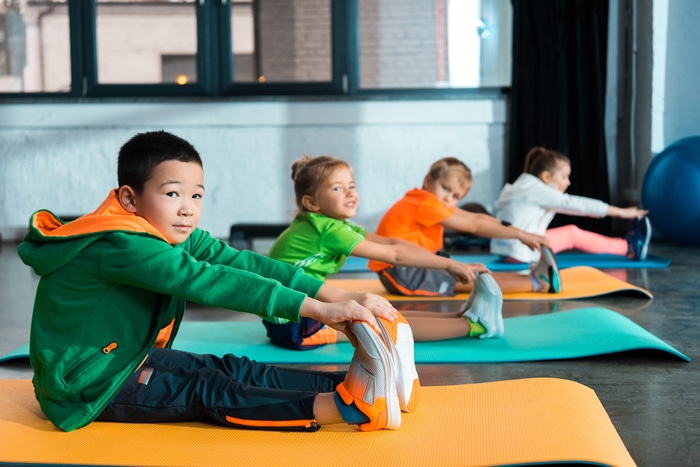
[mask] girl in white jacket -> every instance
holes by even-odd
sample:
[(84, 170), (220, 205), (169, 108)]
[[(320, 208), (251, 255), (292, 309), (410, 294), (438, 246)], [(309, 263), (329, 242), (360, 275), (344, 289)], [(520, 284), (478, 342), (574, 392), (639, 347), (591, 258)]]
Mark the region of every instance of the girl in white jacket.
[[(586, 252), (613, 254), (642, 260), (646, 258), (651, 234), (650, 224), (646, 216), (648, 211), (636, 207), (620, 208), (595, 199), (565, 193), (570, 184), (571, 163), (568, 157), (562, 153), (537, 146), (530, 150), (526, 157), (524, 171), (514, 183), (505, 185), (494, 206), (496, 217), (522, 230), (544, 235), (549, 239), (553, 253), (574, 249)], [(556, 213), (593, 217), (616, 217), (634, 220), (632, 226), (624, 238), (609, 237), (571, 225), (547, 229)], [(509, 239), (493, 238), (490, 243), (491, 252), (519, 262), (530, 263), (538, 260), (539, 251), (530, 249), (518, 241)]]

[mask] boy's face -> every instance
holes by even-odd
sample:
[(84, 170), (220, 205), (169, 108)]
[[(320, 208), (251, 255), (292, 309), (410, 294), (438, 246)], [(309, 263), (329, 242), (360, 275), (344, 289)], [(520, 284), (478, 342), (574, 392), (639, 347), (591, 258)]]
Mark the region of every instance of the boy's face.
[(344, 166), (340, 166), (330, 174), (328, 178), (319, 188), (314, 197), (308, 197), (306, 207), (309, 211), (319, 213), (332, 218), (343, 220), (354, 217), (356, 215), (359, 202), (359, 196), (356, 189), (352, 170)]
[(449, 172), (436, 180), (427, 175), (423, 185), (423, 189), (435, 195), (446, 207), (450, 208), (456, 206), (459, 201), (466, 196), (471, 187), (471, 183), (464, 187), (461, 179), (457, 174)]
[(171, 244), (178, 244), (184, 242), (197, 226), (200, 219), (204, 191), (202, 167), (196, 163), (170, 160), (161, 163), (156, 166), (151, 177), (146, 183), (141, 195), (131, 191), (131, 197), (125, 208), (139, 216), (144, 218), (160, 232), (164, 235)]

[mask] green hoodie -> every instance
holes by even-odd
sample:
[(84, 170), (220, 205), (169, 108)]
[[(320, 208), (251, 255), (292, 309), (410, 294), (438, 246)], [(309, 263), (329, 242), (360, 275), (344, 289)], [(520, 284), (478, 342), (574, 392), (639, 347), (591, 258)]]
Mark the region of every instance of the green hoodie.
[(41, 277), (37, 288), (31, 326), (30, 355), (35, 393), (43, 412), (56, 426), (68, 431), (87, 425), (97, 417), (141, 364), (152, 347), (170, 347), (179, 327), (187, 301), (255, 314), (262, 317), (276, 316), (297, 321), (302, 302), (306, 296), (316, 297), (322, 283), (306, 275), (300, 269), (249, 251), (238, 251), (197, 228), (183, 244), (171, 245), (144, 219), (123, 210), (113, 190), (100, 207), (94, 212), (65, 224), (49, 211), (41, 210), (32, 214), (29, 231), (18, 249), (21, 259)]

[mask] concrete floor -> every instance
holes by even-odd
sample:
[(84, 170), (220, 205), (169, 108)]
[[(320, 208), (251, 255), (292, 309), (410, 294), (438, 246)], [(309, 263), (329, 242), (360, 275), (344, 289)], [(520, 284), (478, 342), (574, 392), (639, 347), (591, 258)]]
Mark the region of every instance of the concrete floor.
[[(595, 390), (632, 457), (641, 466), (700, 466), (700, 372), (697, 367), (700, 356), (700, 249), (653, 242), (649, 253), (672, 259), (671, 267), (662, 269), (634, 269), (609, 271), (636, 285), (646, 288), (654, 294), (654, 300), (634, 297), (605, 297), (595, 300), (542, 303), (530, 302), (504, 304), (504, 317), (553, 312), (579, 307), (604, 306), (615, 310), (666, 341), (691, 358), (691, 363), (686, 363), (662, 353), (636, 352), (593, 358), (530, 363), (419, 365), (418, 370), (423, 385), (459, 384), (534, 377), (553, 377), (574, 380)], [(28, 342), (30, 317), (37, 278), (17, 257), (15, 244), (0, 244), (0, 355)], [(188, 320), (224, 320), (257, 318), (221, 310), (192, 307), (186, 315)], [(0, 379), (31, 378), (31, 370), (26, 360), (0, 364)], [(442, 302), (438, 308), (447, 311), (459, 308), (460, 302)], [(419, 303), (399, 302), (401, 309), (415, 308)]]

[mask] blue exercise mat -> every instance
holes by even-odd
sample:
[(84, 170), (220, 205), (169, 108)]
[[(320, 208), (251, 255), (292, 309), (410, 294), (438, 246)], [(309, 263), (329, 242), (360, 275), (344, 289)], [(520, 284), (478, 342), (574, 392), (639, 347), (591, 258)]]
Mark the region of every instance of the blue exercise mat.
[[(686, 361), (691, 359), (627, 318), (609, 309), (595, 307), (545, 314), (505, 319), (505, 334), (502, 338), (492, 339), (464, 338), (430, 342), (418, 342), (415, 346), (415, 359), (417, 363), (459, 363), (514, 362), (571, 359), (645, 349), (661, 351)], [(353, 347), (347, 342), (325, 346), (309, 351), (293, 351), (272, 346), (267, 339), (263, 325), (256, 321), (229, 321), (225, 322), (184, 322), (181, 326), (173, 348), (201, 353), (245, 355), (258, 361), (270, 363), (338, 364), (350, 363)], [(24, 347), (0, 358), (0, 361), (28, 356), (28, 347)]]
[[(606, 254), (574, 253), (564, 253), (556, 255), (559, 268), (565, 268), (579, 266), (590, 266), (598, 269), (643, 268), (664, 268), (670, 266), (671, 260), (658, 256), (650, 255), (643, 261), (636, 260), (616, 255)], [(504, 262), (501, 256), (492, 254), (452, 254), (451, 258), (464, 263), (484, 263), (492, 272), (519, 271), (527, 269), (528, 265)], [(369, 272), (366, 259), (357, 257), (348, 257), (340, 272)]]

